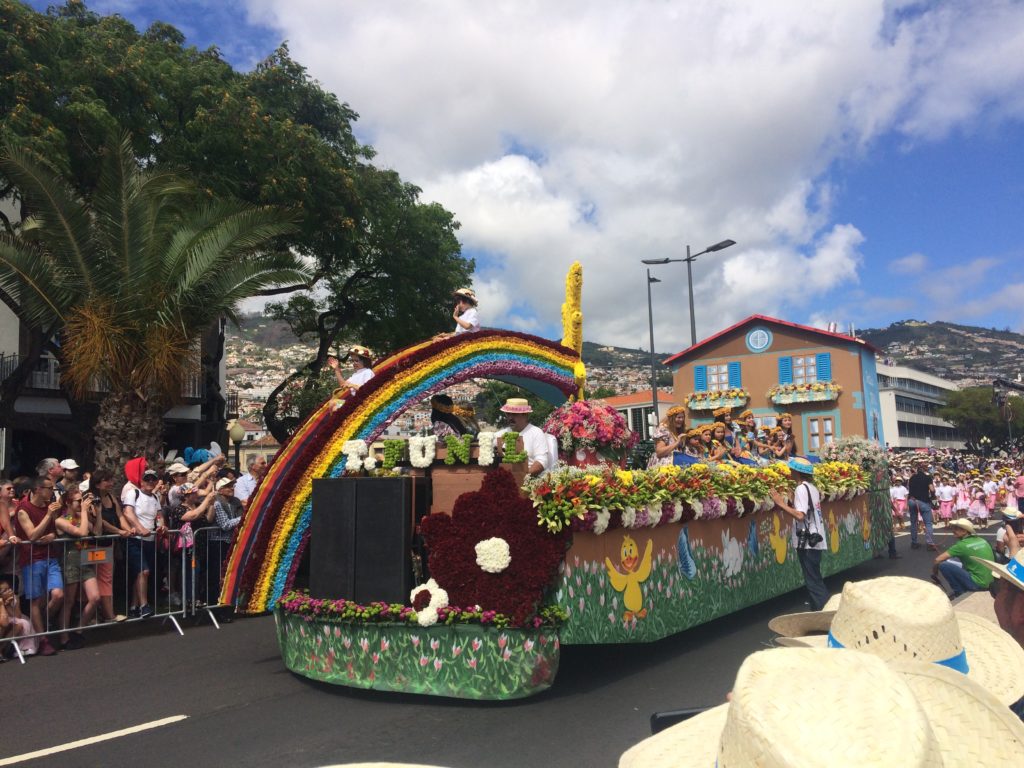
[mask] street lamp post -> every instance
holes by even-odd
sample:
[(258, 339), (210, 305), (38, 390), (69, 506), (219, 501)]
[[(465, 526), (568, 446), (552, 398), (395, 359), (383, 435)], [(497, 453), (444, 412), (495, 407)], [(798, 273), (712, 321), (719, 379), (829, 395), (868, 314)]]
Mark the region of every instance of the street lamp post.
[(658, 394), (654, 340), (653, 312), (651, 284), (661, 282), (658, 278), (652, 277), (650, 267), (647, 270), (647, 294), (649, 314), (650, 351), (651, 380), (653, 404), (653, 412), (656, 424), (659, 420)]
[(645, 259), (641, 262), (648, 265), (656, 265), (677, 262), (685, 262), (687, 266), (688, 289), (690, 316), (691, 338), (691, 347), (696, 344), (696, 329), (692, 272), (692, 263), (700, 256), (705, 254), (719, 251), (736, 244), (734, 240), (727, 239), (708, 247), (698, 253), (691, 255), (690, 245), (686, 246), (687, 254), (685, 258), (679, 259), (666, 258), (658, 259)]
[(236, 471), (240, 472), (240, 450), (241, 444), (244, 440), (245, 436), (245, 429), (237, 420), (233, 420), (230, 424), (228, 434), (234, 446), (234, 460)]

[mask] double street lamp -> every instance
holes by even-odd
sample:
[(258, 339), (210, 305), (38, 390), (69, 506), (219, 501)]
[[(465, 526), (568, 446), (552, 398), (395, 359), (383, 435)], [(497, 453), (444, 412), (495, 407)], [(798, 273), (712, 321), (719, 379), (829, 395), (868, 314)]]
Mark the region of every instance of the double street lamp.
[[(692, 273), (692, 264), (698, 257), (707, 253), (717, 252), (736, 244), (734, 240), (727, 239), (706, 248), (698, 253), (691, 255), (689, 244), (686, 248), (687, 254), (685, 258), (674, 259), (670, 258), (654, 259), (643, 259), (642, 263), (648, 265), (659, 265), (677, 262), (686, 262), (687, 268), (691, 337), (691, 347), (696, 344), (696, 330)], [(652, 358), (653, 356), (653, 329), (652, 331)]]
[(651, 381), (653, 404), (653, 412), (656, 425), (659, 421), (657, 381), (655, 354), (654, 347), (654, 334), (652, 301), (651, 284), (661, 282), (658, 278), (652, 277), (649, 267), (647, 270), (647, 294), (649, 314), (650, 348)]

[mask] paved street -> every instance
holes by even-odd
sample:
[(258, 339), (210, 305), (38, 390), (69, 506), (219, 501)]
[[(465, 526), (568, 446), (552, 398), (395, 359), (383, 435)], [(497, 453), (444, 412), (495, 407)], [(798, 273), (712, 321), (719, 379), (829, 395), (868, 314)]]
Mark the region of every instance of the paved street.
[[(804, 595), (799, 591), (652, 645), (565, 647), (555, 688), (537, 697), (513, 703), (483, 703), (360, 691), (311, 683), (286, 671), (280, 661), (271, 617), (240, 619), (218, 631), (208, 625), (186, 626), (184, 638), (153, 624), (131, 639), (92, 643), (82, 650), (0, 666), (8, 701), (0, 756), (16, 756), (179, 715), (185, 720), (18, 764), (42, 766), (309, 766), (364, 760), (402, 760), (462, 768), (474, 766), (612, 766), (625, 748), (648, 734), (648, 715), (657, 710), (709, 705), (722, 701), (744, 656), (770, 642), (766, 621), (778, 613), (801, 609)], [(878, 559), (830, 580), (833, 591), (846, 579), (897, 573), (927, 578), (932, 555), (923, 549), (911, 552), (906, 535), (897, 538), (903, 560)], [(952, 535), (938, 535), (939, 547), (950, 546)]]

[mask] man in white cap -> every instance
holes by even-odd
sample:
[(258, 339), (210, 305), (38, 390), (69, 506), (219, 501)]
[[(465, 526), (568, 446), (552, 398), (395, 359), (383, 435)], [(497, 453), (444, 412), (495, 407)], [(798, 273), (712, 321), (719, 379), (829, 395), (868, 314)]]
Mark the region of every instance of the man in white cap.
[(507, 415), (512, 429), (520, 434), (527, 457), (527, 463), (528, 473), (532, 476), (537, 476), (543, 473), (551, 463), (551, 458), (549, 454), (549, 444), (544, 432), (530, 423), (529, 418), (533, 410), (526, 398), (509, 398), (500, 410)]
[(61, 481), (57, 484), (61, 493), (66, 492), (67, 489), (77, 487), (79, 479), (80, 465), (72, 458), (68, 458), (60, 461), (59, 465), (64, 471)]
[(950, 548), (936, 557), (933, 564), (932, 578), (937, 584), (939, 573), (944, 577), (952, 589), (954, 598), (966, 592), (987, 590), (993, 579), (992, 573), (978, 560), (994, 561), (993, 550), (987, 541), (976, 534), (973, 524), (968, 519), (960, 518), (950, 522), (949, 526), (957, 540)]

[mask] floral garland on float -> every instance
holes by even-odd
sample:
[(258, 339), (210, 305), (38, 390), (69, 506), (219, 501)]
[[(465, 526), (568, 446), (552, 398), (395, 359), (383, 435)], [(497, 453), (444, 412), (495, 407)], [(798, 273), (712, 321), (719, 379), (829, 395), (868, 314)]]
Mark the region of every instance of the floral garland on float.
[(279, 602), (275, 611), (282, 654), (289, 669), (311, 678), (357, 687), (479, 699), (507, 699), (528, 696), (550, 687), (557, 671), (560, 645), (557, 629), (569, 618), (565, 609), (548, 602), (569, 542), (568, 531), (552, 533), (537, 525), (532, 505), (522, 494), (512, 474), (500, 468), (488, 473), (480, 490), (459, 496), (451, 515), (435, 513), (422, 520), (421, 529), (429, 550), (430, 580), (412, 590), (408, 606), (378, 602), (363, 606), (348, 600), (315, 599), (304, 593), (292, 592)]
[(542, 430), (556, 437), (563, 459), (569, 463), (581, 466), (604, 463), (609, 461), (619, 464), (624, 462), (629, 452), (638, 442), (639, 436), (630, 430), (624, 417), (612, 407), (596, 401), (579, 400), (564, 404), (553, 411), (543, 425)]
[(732, 388), (725, 390), (693, 392), (685, 396), (684, 401), (689, 409), (695, 411), (713, 410), (722, 407), (736, 408), (745, 406), (750, 401), (750, 395), (747, 390), (740, 388)]
[(836, 400), (842, 392), (842, 387), (831, 381), (820, 381), (811, 383), (799, 383), (779, 384), (770, 388), (767, 393), (767, 398), (775, 404), (781, 405), (795, 403), (818, 402)]
[[(790, 495), (795, 485), (787, 465), (781, 462), (765, 467), (755, 467), (726, 462), (715, 465), (696, 464), (685, 468), (671, 465), (647, 470), (626, 471), (609, 469), (567, 467), (538, 478), (527, 478), (523, 487), (535, 507), (539, 523), (554, 532), (570, 529), (600, 534), (609, 530), (651, 528), (672, 523), (735, 517), (774, 508), (771, 490)], [(824, 483), (823, 493), (838, 494), (841, 489), (844, 498), (851, 498), (868, 490), (868, 475), (858, 466), (839, 462), (815, 465), (815, 481)]]

